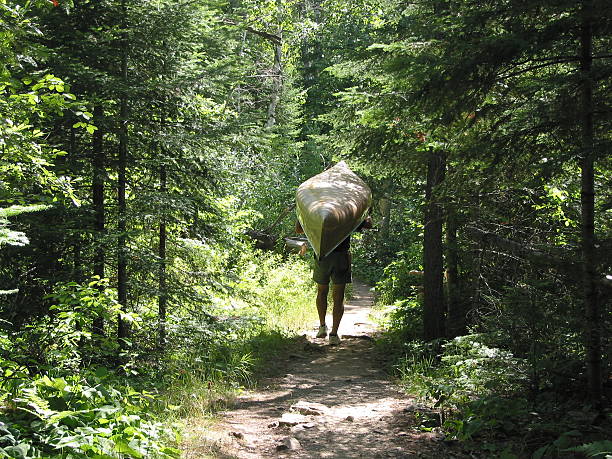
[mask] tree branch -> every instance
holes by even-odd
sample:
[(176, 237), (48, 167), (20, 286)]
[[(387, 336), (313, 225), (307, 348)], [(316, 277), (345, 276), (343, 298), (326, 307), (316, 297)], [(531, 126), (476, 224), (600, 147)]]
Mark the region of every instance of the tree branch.
[[(574, 278), (580, 278), (582, 268), (580, 263), (575, 262), (543, 252), (528, 245), (511, 240), (490, 232), (472, 226), (468, 226), (464, 228), (468, 234), (479, 240), (489, 242), (498, 247), (525, 259), (537, 264), (553, 268)], [(597, 282), (598, 287), (612, 288), (612, 281), (606, 276), (600, 276)]]
[(265, 39), (270, 41), (277, 45), (280, 45), (282, 41), (281, 37), (278, 35), (255, 29), (252, 27), (247, 25), (243, 25), (234, 21), (227, 19), (223, 19), (221, 22), (228, 25), (232, 25), (236, 26), (241, 27), (247, 31), (256, 35), (260, 36)]

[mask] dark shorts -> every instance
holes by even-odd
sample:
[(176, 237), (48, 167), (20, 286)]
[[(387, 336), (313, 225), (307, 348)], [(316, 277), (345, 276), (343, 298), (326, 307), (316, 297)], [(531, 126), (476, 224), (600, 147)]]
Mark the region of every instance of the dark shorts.
[(344, 284), (352, 282), (351, 269), (351, 257), (350, 252), (346, 251), (340, 252), (333, 252), (320, 260), (315, 259), (315, 264), (313, 272), (313, 280), (317, 283), (327, 285), (330, 281), (330, 277), (333, 284)]

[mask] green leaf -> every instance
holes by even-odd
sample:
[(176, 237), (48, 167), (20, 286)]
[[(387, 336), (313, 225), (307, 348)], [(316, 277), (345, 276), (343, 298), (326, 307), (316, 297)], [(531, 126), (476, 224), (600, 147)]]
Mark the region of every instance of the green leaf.
[(171, 457), (178, 458), (180, 457), (181, 453), (181, 451), (179, 449), (170, 447), (165, 447), (161, 449), (161, 452)]
[(589, 457), (603, 458), (608, 455), (612, 455), (612, 441), (608, 440), (603, 440), (601, 441), (597, 441), (579, 446), (562, 450), (564, 452), (574, 452), (581, 453)]
[(31, 449), (31, 446), (25, 443), (21, 443), (14, 446), (5, 447), (3, 451), (7, 456), (11, 458), (21, 459), (25, 459), (30, 458), (29, 453)]
[(115, 444), (115, 448), (116, 452), (120, 453), (129, 454), (136, 458), (140, 458), (144, 457), (143, 454), (131, 447), (123, 438), (119, 437), (113, 437), (112, 439)]
[(547, 445), (545, 446), (540, 448), (533, 453), (532, 458), (533, 459), (542, 459), (546, 453), (549, 449), (549, 445)]
[(80, 436), (75, 435), (69, 436), (61, 438), (54, 446), (56, 449), (69, 448), (79, 448), (83, 442), (84, 438)]
[(98, 367), (97, 369), (96, 367), (95, 373), (94, 373), (96, 377), (101, 378), (108, 376), (109, 372), (107, 368), (105, 367)]

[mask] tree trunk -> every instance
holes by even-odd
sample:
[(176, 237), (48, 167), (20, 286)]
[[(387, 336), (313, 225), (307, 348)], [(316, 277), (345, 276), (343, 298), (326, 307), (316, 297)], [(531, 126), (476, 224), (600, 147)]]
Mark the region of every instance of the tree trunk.
[(272, 71), (273, 87), (272, 96), (268, 108), (266, 128), (272, 128), (276, 123), (276, 114), (282, 90), (282, 43), (274, 43), (274, 63)]
[(454, 337), (463, 335), (466, 331), (466, 325), (465, 314), (459, 290), (458, 261), (458, 255), (457, 234), (458, 228), (456, 211), (450, 207), (447, 211), (446, 224), (446, 262), (447, 266), (446, 273), (447, 298), (448, 308), (448, 319), (447, 328), (449, 337)]
[[(162, 350), (165, 346), (166, 338), (166, 321), (167, 299), (166, 272), (166, 248), (167, 240), (165, 206), (162, 204), (159, 226), (159, 246), (158, 255), (160, 260), (159, 275), (158, 321), (159, 346)], [(164, 200), (167, 189), (167, 172), (165, 164), (160, 164), (160, 192), (162, 195), (162, 200)]]
[(592, 0), (583, 0), (582, 5), (581, 49), (580, 68), (582, 79), (582, 104), (581, 116), (582, 144), (581, 167), (581, 221), (583, 276), (583, 294), (586, 316), (586, 339), (587, 359), (588, 391), (592, 401), (597, 406), (601, 407), (602, 385), (602, 376), (600, 314), (596, 285), (594, 214), (594, 147), (592, 67), (592, 21), (593, 9)]
[(276, 5), (278, 17), (278, 33), (267, 38), (273, 44), (274, 54), (274, 62), (272, 70), (273, 86), (271, 99), (268, 107), (267, 120), (265, 127), (270, 128), (276, 124), (277, 110), (280, 100), (283, 87), (282, 62), (282, 3), (280, 0), (276, 0)]
[[(127, 125), (128, 111), (128, 103), (126, 91), (127, 85), (128, 44), (125, 32), (127, 11), (125, 0), (123, 0), (122, 5), (124, 24), (123, 23), (124, 34), (122, 41), (121, 74), (123, 85), (122, 92), (120, 98), (120, 116), (119, 145), (118, 172), (118, 263), (117, 267), (118, 275), (117, 286), (118, 284), (118, 301), (123, 310), (127, 310), (127, 255), (126, 251), (127, 239), (126, 230), (127, 232), (126, 183), (127, 151), (128, 133)], [(120, 316), (118, 318), (118, 337), (122, 343), (128, 335), (127, 325)]]
[[(378, 207), (380, 211), (382, 218), (378, 227), (377, 242), (377, 256), (382, 260), (389, 258), (389, 245), (390, 227), (391, 205), (391, 200), (387, 197), (390, 187), (383, 185), (385, 194), (378, 202)], [(388, 185), (389, 180), (385, 181), (385, 185)]]
[(424, 222), (423, 263), (424, 267), (424, 339), (428, 341), (444, 337), (445, 308), (444, 303), (443, 280), (443, 246), (442, 242), (443, 212), (440, 198), (437, 194), (438, 188), (444, 178), (446, 161), (444, 153), (437, 151), (430, 151), (427, 163), (426, 202), (425, 201)]
[(391, 205), (391, 201), (385, 196), (379, 200), (379, 208), (381, 213), (382, 219), (379, 228), (379, 238), (383, 241), (387, 241), (389, 234), (390, 227)]
[[(94, 235), (95, 243), (94, 247), (93, 274), (101, 279), (105, 277), (105, 249), (103, 241), (105, 230), (105, 212), (104, 193), (105, 171), (105, 159), (103, 147), (103, 133), (99, 122), (103, 116), (103, 110), (101, 106), (97, 105), (93, 109), (94, 120), (98, 125), (98, 129), (93, 133), (92, 148), (93, 178), (92, 176), (92, 198), (94, 214)], [(93, 324), (93, 334), (103, 335), (104, 325), (104, 321), (102, 317), (95, 317)]]

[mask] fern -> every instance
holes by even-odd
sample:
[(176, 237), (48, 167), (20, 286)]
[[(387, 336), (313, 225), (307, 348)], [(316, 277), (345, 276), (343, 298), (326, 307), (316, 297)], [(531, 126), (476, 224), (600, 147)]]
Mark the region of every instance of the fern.
[(26, 406), (19, 406), (20, 409), (29, 413), (37, 417), (42, 420), (45, 420), (57, 412), (51, 409), (48, 401), (40, 397), (37, 392), (35, 387), (31, 388), (27, 388), (23, 390), (23, 397), (15, 400), (18, 403), (24, 403)]
[(608, 440), (603, 440), (601, 441), (597, 441), (579, 446), (562, 450), (565, 452), (572, 452), (581, 453), (587, 456), (587, 457), (608, 458), (612, 457), (612, 441)]

